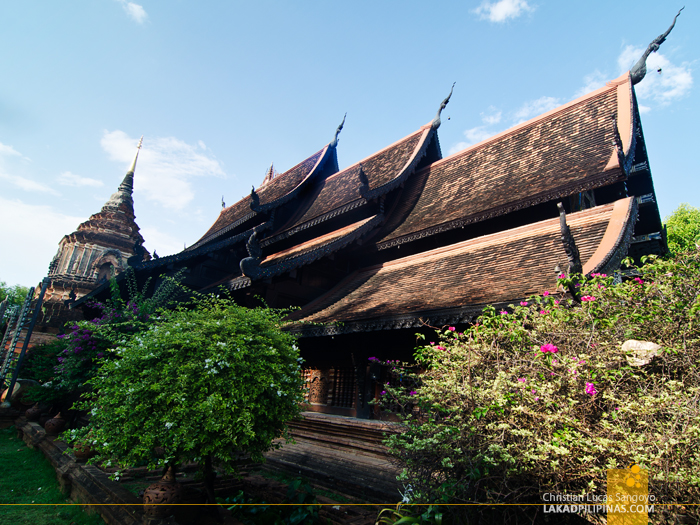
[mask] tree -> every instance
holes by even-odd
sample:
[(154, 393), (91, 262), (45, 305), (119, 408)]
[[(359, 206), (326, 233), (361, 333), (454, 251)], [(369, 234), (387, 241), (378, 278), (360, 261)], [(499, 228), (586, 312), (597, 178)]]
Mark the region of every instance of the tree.
[(669, 250), (673, 253), (677, 253), (697, 249), (696, 243), (700, 243), (700, 208), (696, 208), (686, 203), (682, 203), (666, 220), (667, 238)]
[(4, 300), (7, 297), (9, 297), (9, 303), (15, 305), (22, 305), (30, 288), (19, 285), (9, 286), (4, 281), (0, 281), (0, 302)]
[[(239, 453), (249, 453), (253, 460), (259, 461), (277, 438), (288, 437), (286, 423), (299, 414), (302, 397), (302, 382), (298, 352), (292, 335), (282, 330), (282, 312), (265, 308), (249, 309), (238, 306), (229, 300), (207, 297), (200, 299), (196, 307), (161, 311), (156, 324), (146, 331), (125, 340), (111, 351), (115, 358), (104, 362), (97, 375), (88, 382), (97, 394), (93, 399), (80, 403), (79, 408), (91, 411), (90, 427), (71, 432), (70, 441), (90, 439), (99, 453), (98, 460), (116, 462), (120, 468), (146, 462), (153, 468), (189, 461), (199, 462), (203, 469), (209, 500), (214, 503), (212, 466), (216, 464), (228, 472), (235, 471)], [(159, 459), (154, 456), (156, 446), (166, 451)]]

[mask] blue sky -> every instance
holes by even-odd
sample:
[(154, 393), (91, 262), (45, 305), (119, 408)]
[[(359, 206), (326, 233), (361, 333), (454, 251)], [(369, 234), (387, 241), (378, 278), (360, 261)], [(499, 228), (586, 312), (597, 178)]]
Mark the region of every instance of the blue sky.
[[(61, 239), (99, 209), (122, 180), (141, 134), (145, 137), (136, 172), (134, 197), (136, 216), (149, 250), (165, 256), (197, 241), (219, 215), (222, 194), (228, 206), (260, 184), (271, 161), (281, 173), (326, 145), (346, 111), (348, 115), (338, 148), (340, 168), (356, 162), (430, 122), (453, 82), (457, 83), (438, 133), (445, 156), (594, 89), (630, 68), (651, 40), (668, 28), (680, 5), (638, 0), (564, 2), (527, 0), (455, 1), (288, 1), (78, 0), (67, 2), (0, 2), (0, 208), (0, 279), (10, 284), (34, 285), (43, 277)], [(672, 34), (650, 61), (647, 77), (637, 88), (647, 146), (662, 217), (672, 212), (682, 201), (700, 207), (699, 180), (693, 140), (700, 110), (695, 77), (700, 49), (700, 9), (690, 4), (682, 13)]]

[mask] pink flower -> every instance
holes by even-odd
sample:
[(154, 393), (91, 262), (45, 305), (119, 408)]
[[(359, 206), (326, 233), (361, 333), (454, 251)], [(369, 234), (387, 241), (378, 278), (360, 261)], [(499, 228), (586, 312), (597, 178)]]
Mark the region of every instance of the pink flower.
[(593, 396), (597, 394), (597, 391), (594, 384), (592, 383), (587, 382), (586, 385), (585, 389), (585, 393), (590, 395)]
[(386, 391), (383, 391), (379, 394), (383, 396), (384, 395), (386, 395)]
[(541, 310), (540, 313), (541, 315), (545, 315), (549, 312), (545, 310)]
[(556, 374), (553, 372), (550, 373), (551, 377), (552, 376)]
[(520, 304), (522, 306), (527, 306), (528, 304), (529, 303), (525, 301), (521, 301)]
[(409, 395), (409, 396), (413, 396), (417, 394), (418, 393), (414, 390), (410, 392)]
[(555, 299), (554, 302), (554, 304), (558, 304), (557, 305), (561, 302), (559, 300)]
[(633, 280), (639, 284), (640, 284), (640, 285), (644, 283), (644, 282), (641, 278), (637, 277), (636, 276)]
[(566, 278), (566, 274), (562, 273), (559, 275), (559, 279), (563, 279)]
[(539, 397), (535, 397), (534, 399), (535, 401), (539, 401), (540, 398)]
[(549, 295), (551, 293), (548, 291), (544, 291), (543, 293), (543, 297), (544, 295), (545, 297)]
[(517, 381), (519, 382), (523, 382), (523, 383), (527, 381), (525, 378), (518, 378)]
[(620, 410), (619, 407), (615, 407), (615, 409), (613, 410), (619, 411)]
[(532, 394), (535, 394), (536, 392), (536, 390), (534, 389), (532, 389)]
[(434, 345), (435, 343), (434, 342), (430, 342), (430, 345)]
[(457, 329), (454, 327), (448, 327), (448, 330), (450, 331), (454, 331)]
[(445, 350), (445, 348), (439, 345), (436, 347), (438, 350)]
[(588, 295), (586, 295), (581, 297), (581, 301), (584, 302), (590, 302), (595, 301), (595, 297)]
[(502, 310), (501, 312), (500, 310), (500, 315), (508, 315), (508, 312), (504, 310)]
[(557, 353), (558, 349), (555, 345), (548, 343), (549, 344), (542, 345), (540, 348), (541, 352), (546, 353), (548, 352), (553, 353)]
[(558, 363), (558, 359), (557, 361), (556, 359), (552, 361), (553, 362), (551, 363), (556, 365)]

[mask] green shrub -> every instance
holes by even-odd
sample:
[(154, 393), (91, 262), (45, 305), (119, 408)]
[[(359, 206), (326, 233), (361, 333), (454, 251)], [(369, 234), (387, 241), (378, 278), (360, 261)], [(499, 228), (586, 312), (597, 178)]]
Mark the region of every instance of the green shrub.
[[(160, 312), (156, 325), (128, 339), (111, 351), (112, 359), (103, 361), (98, 373), (89, 383), (97, 396), (77, 406), (91, 412), (90, 427), (69, 433), (70, 441), (82, 440), (92, 430), (92, 440), (100, 454), (99, 459), (121, 467), (145, 463), (154, 468), (186, 461), (199, 462), (205, 469), (205, 481), (212, 481), (211, 462), (228, 471), (235, 471), (238, 453), (248, 453), (256, 461), (263, 459), (262, 454), (271, 447), (275, 439), (287, 436), (286, 423), (299, 413), (302, 396), (299, 358), (293, 336), (281, 329), (283, 312), (260, 308), (250, 309), (239, 307), (229, 300), (204, 297), (194, 309), (180, 308)], [(164, 456), (156, 458), (153, 453), (157, 446), (165, 450)], [(209, 500), (213, 502), (213, 485), (209, 486)]]
[[(422, 374), (414, 368), (393, 366), (395, 375), (412, 376), (420, 386), (386, 385), (382, 404), (403, 406), (403, 431), (387, 439), (392, 454), (403, 467), (404, 482), (410, 485), (412, 501), (444, 503), (479, 502), (542, 503), (541, 493), (605, 493), (607, 468), (626, 468), (635, 463), (649, 470), (649, 490), (660, 502), (700, 503), (700, 372), (700, 337), (698, 313), (700, 306), (700, 254), (696, 251), (668, 260), (658, 259), (637, 270), (639, 276), (617, 285), (611, 276), (595, 275), (580, 283), (580, 304), (552, 290), (501, 311), (488, 306), (477, 323), (462, 333), (451, 327), (439, 331), (434, 341), (419, 347), (415, 355)], [(620, 347), (629, 338), (660, 344), (660, 354), (643, 367)]]

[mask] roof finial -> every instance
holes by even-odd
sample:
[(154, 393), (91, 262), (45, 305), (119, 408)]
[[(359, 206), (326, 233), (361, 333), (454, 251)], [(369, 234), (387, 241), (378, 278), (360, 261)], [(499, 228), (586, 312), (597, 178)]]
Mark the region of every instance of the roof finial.
[(646, 59), (652, 52), (656, 52), (675, 26), (676, 20), (684, 8), (683, 6), (679, 11), (673, 20), (673, 22), (667, 31), (652, 41), (647, 48), (643, 55), (633, 67), (630, 72), (632, 84), (635, 85), (642, 81), (646, 74)]
[(431, 127), (436, 130), (441, 124), (440, 116), (442, 111), (446, 106), (449, 102), (450, 99), (453, 92), (454, 86), (456, 83), (455, 81), (452, 86), (449, 94), (442, 102), (436, 116), (432, 122)]
[(337, 127), (333, 141), (330, 143), (330, 147), (335, 148), (337, 145), (338, 141), (338, 137), (343, 128), (347, 114), (347, 112), (346, 112), (340, 125)]
[(225, 205), (224, 196), (222, 194), (221, 202), (222, 208), (223, 210), (226, 206)]
[(274, 168), (274, 164), (272, 161), (270, 166), (266, 172), (265, 176), (261, 185), (261, 188), (273, 180), (273, 178), (277, 175), (275, 172)]

